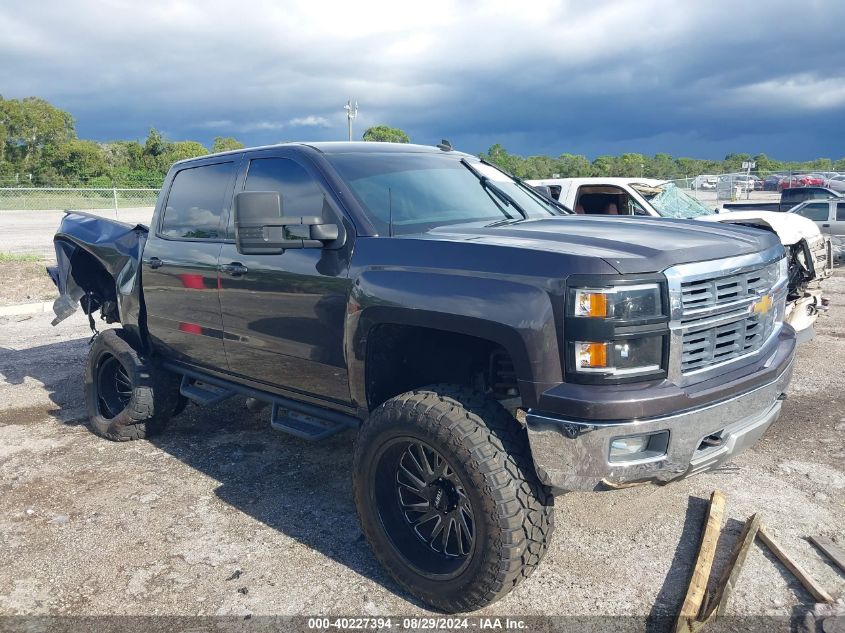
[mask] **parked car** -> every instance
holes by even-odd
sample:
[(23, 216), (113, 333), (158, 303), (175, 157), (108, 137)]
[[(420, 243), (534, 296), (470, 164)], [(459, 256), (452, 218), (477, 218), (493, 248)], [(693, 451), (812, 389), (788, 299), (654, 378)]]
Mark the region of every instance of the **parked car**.
[(732, 212), (737, 210), (748, 211), (787, 211), (803, 201), (817, 199), (825, 199), (833, 197), (842, 197), (840, 193), (828, 188), (817, 186), (788, 188), (781, 192), (780, 201), (771, 203), (755, 201), (733, 202), (723, 202), (718, 210)]
[(807, 201), (790, 210), (789, 213), (804, 217), (816, 223), (822, 232), (828, 235), (845, 236), (845, 198), (833, 198), (822, 201)]
[(789, 264), (779, 239), (770, 231), (678, 220), (578, 216), (476, 157), (445, 149), (390, 143), (285, 144), (205, 156), (176, 163), (166, 176), (149, 230), (79, 213), (66, 214), (55, 237), (58, 266), (52, 271), (61, 293), (54, 306), (58, 321), (79, 307), (121, 327), (94, 336), (85, 369), (85, 405), (93, 430), (111, 440), (135, 440), (159, 433), (188, 400), (209, 406), (238, 393), (272, 407), (272, 427), (311, 440), (354, 428), (353, 496), (364, 535), (378, 560), (398, 583), (426, 603), (445, 612), (476, 610), (503, 596), (531, 574), (547, 551), (554, 524), (553, 495), (568, 490), (590, 491), (635, 481), (668, 481), (720, 465), (753, 442), (778, 418), (793, 366), (796, 332), (784, 322)]
[(779, 191), (786, 189), (797, 187), (816, 186), (822, 186), (824, 183), (824, 178), (817, 176), (806, 174), (795, 174), (797, 175), (787, 176), (783, 178), (778, 182), (777, 189)]
[(779, 182), (784, 178), (784, 174), (773, 174), (766, 177), (763, 181), (763, 191), (777, 191)]
[(826, 181), (826, 187), (832, 190), (837, 193), (845, 193), (845, 175), (838, 175), (832, 177)]
[[(559, 202), (588, 214), (604, 214), (610, 204), (621, 215), (693, 219), (734, 224), (759, 226), (778, 235), (788, 254), (790, 265), (790, 282), (787, 321), (803, 336), (808, 336), (820, 310), (824, 310), (827, 304), (820, 283), (831, 274), (830, 240), (825, 238), (813, 223), (799, 217), (768, 211), (753, 210), (718, 214), (687, 194), (670, 181), (638, 178), (607, 178), (595, 177), (527, 181), (533, 185), (557, 189)], [(790, 190), (781, 195), (787, 197), (800, 190)], [(810, 252), (810, 262), (804, 261), (806, 252)]]
[(696, 190), (715, 190), (717, 180), (717, 176), (713, 175), (699, 175), (694, 178), (691, 183), (690, 188)]

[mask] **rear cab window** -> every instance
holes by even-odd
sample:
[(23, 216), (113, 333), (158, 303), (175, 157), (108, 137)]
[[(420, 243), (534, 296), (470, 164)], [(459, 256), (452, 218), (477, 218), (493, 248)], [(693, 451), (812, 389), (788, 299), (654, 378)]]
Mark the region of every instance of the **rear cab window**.
[(202, 239), (214, 240), (223, 238), (222, 219), (229, 206), (227, 193), (235, 178), (237, 167), (236, 162), (226, 162), (185, 168), (176, 173), (171, 185), (160, 224), (159, 236), (169, 239), (183, 240)]

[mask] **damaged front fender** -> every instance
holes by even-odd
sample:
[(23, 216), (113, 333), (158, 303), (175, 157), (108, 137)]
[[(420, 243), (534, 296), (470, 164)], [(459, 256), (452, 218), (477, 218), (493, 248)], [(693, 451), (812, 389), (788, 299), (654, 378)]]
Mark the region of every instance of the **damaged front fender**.
[(87, 315), (100, 308), (103, 319), (109, 322), (119, 321), (125, 325), (138, 326), (141, 316), (142, 302), (140, 280), (141, 255), (150, 229), (143, 225), (132, 225), (80, 212), (67, 212), (54, 237), (57, 265), (47, 269), (60, 293), (52, 306), (56, 316), (52, 323), (54, 326), (74, 313), (80, 304)]

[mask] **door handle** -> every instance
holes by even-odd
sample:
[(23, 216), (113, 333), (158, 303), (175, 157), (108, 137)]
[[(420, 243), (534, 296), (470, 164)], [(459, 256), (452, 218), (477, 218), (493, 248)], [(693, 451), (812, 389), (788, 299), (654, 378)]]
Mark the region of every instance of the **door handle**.
[(164, 263), (162, 260), (157, 257), (151, 257), (148, 262), (150, 268), (153, 269), (157, 269), (161, 267)]
[(830, 228), (830, 224), (828, 223), (823, 223), (822, 226), (824, 228)]
[(219, 270), (233, 276), (239, 276), (244, 275), (248, 273), (248, 268), (239, 262), (232, 262), (232, 263), (221, 265), (219, 266)]

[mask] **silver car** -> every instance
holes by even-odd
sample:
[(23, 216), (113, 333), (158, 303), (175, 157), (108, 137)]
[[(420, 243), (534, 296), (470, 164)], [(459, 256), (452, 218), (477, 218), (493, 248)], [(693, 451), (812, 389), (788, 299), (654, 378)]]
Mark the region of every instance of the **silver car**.
[(837, 192), (841, 193), (845, 193), (845, 175), (837, 175), (830, 178), (826, 181), (826, 186), (831, 189)]

